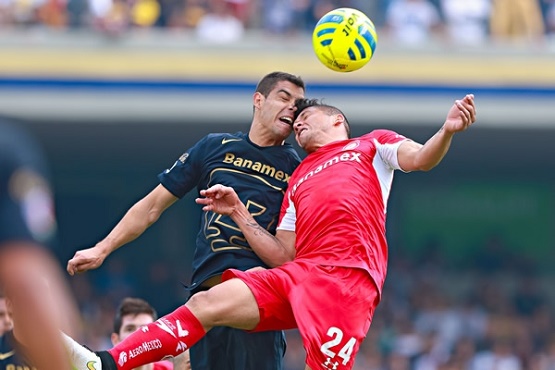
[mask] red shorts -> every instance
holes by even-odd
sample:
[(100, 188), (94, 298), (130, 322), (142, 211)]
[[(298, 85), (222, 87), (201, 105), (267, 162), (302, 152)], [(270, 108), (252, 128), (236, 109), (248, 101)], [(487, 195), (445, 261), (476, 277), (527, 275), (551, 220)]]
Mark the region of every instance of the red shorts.
[(223, 274), (223, 281), (236, 277), (244, 281), (253, 293), (259, 306), (260, 322), (254, 331), (299, 329), (307, 355), (306, 364), (313, 369), (324, 369), (345, 370), (353, 368), (355, 356), (370, 326), (374, 311), (379, 301), (379, 293), (369, 274), (361, 269), (318, 265), (299, 259), (276, 268), (244, 272), (230, 269)]

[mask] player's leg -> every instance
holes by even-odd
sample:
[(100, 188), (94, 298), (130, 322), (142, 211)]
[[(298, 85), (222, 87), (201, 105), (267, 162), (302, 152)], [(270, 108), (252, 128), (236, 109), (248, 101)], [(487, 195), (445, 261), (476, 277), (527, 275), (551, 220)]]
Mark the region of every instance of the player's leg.
[(375, 307), (379, 299), (378, 291), (370, 277), (364, 270), (358, 269), (328, 266), (315, 266), (307, 278), (302, 284), (295, 288), (292, 294), (295, 298), (292, 303), (304, 345), (307, 351), (306, 369), (324, 369), (349, 370), (353, 368), (356, 354), (369, 328)]
[[(229, 326), (242, 329), (252, 329), (258, 324), (259, 320), (258, 306), (253, 294), (245, 283), (237, 279), (231, 279), (208, 290), (195, 295), (188, 302), (171, 313), (162, 317), (155, 322), (147, 325), (136, 331), (110, 350), (97, 353), (101, 360), (101, 366), (95, 365), (95, 369), (112, 370), (129, 370), (145, 364), (158, 361), (167, 356), (177, 356), (192, 346), (203, 337), (208, 330), (215, 326)], [(76, 370), (89, 370), (92, 363), (98, 363), (98, 357), (92, 352), (88, 358), (79, 357), (73, 359)]]
[(252, 332), (226, 327), (215, 327), (190, 349), (192, 369), (231, 370), (279, 370), (283, 369), (285, 350), (285, 334), (281, 331)]

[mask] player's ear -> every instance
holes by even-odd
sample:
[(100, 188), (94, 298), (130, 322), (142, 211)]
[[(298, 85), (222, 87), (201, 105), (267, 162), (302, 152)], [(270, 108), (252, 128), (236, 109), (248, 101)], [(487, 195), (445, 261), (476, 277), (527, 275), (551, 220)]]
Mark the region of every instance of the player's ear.
[(265, 99), (265, 97), (259, 92), (255, 92), (253, 95), (253, 105), (255, 109), (260, 109), (261, 106)]
[(120, 341), (119, 335), (116, 333), (112, 333), (111, 336), (111, 341), (114, 346), (118, 344)]
[(345, 117), (341, 114), (337, 114), (333, 117), (334, 127), (343, 126), (345, 122)]

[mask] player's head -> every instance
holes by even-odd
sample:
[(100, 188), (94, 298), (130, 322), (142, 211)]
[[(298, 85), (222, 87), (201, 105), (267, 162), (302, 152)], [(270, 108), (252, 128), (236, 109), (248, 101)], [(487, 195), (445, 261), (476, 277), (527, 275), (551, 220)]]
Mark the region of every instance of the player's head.
[(290, 74), (289, 73), (276, 71), (268, 74), (261, 79), (258, 84), (255, 91), (261, 93), (264, 97), (268, 97), (270, 93), (276, 86), (280, 82), (289, 82), (305, 91), (305, 84), (301, 77)]
[(272, 72), (261, 79), (256, 88), (253, 98), (253, 123), (251, 129), (251, 133), (258, 135), (270, 136), (278, 140), (284, 140), (291, 132), (296, 100), (304, 97), (305, 89), (304, 81), (300, 77), (284, 72)]
[(115, 315), (114, 322), (113, 332), (111, 336), (112, 343), (115, 345), (123, 340), (132, 333), (143, 326), (153, 322), (157, 319), (157, 312), (149, 303), (142, 299), (129, 297), (122, 300), (122, 301)]
[(295, 121), (293, 126), (297, 142), (303, 149), (309, 153), (330, 142), (346, 139), (350, 137), (350, 125), (344, 113), (337, 107), (322, 103), (319, 99), (299, 99), (296, 103), (297, 108), (295, 116)]
[(0, 287), (0, 337), (6, 332), (13, 328), (13, 322), (11, 316), (8, 301)]

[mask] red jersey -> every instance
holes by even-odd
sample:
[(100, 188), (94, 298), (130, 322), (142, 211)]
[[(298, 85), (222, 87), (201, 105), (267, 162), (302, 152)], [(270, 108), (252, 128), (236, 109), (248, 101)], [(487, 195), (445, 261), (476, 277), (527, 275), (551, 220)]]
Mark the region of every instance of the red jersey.
[(330, 143), (307, 156), (293, 173), (282, 205), (278, 229), (296, 231), (296, 259), (308, 259), (319, 264), (361, 268), (369, 272), (381, 293), (387, 269), (387, 243), (385, 235), (385, 227), (387, 203), (392, 183), (394, 170), (400, 169), (397, 158), (397, 148), (407, 138), (389, 130), (375, 130), (361, 137)]

